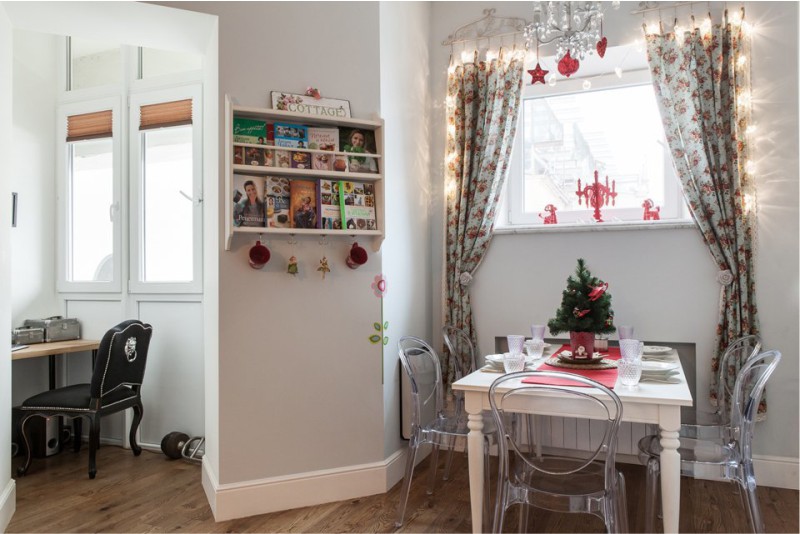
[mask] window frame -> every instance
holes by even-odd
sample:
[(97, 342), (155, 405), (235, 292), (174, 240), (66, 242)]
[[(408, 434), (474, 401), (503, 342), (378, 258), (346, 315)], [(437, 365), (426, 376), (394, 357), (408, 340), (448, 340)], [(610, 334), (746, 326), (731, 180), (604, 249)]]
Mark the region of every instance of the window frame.
[[(203, 173), (202, 162), (202, 87), (198, 84), (183, 86), (160, 90), (131, 91), (129, 103), (129, 189), (130, 193), (129, 242), (129, 293), (202, 293), (202, 194), (202, 179)], [(139, 131), (140, 106), (185, 99), (191, 98), (192, 102), (193, 184), (191, 194), (193, 209), (192, 237), (193, 241), (193, 276), (191, 282), (148, 282), (141, 279), (144, 272), (144, 187), (144, 167), (143, 152), (145, 132)]]
[[(127, 260), (122, 256), (125, 248), (123, 241), (123, 225), (126, 218), (126, 205), (122, 184), (122, 149), (120, 135), (122, 131), (124, 118), (121, 113), (122, 105), (120, 97), (106, 97), (83, 102), (74, 102), (58, 105), (58, 126), (56, 130), (56, 147), (58, 147), (56, 161), (57, 200), (56, 212), (58, 221), (57, 258), (57, 291), (61, 293), (118, 293), (122, 292), (123, 268)], [(69, 279), (71, 260), (71, 227), (72, 223), (71, 202), (71, 145), (83, 141), (67, 142), (67, 116), (106, 110), (112, 110), (112, 159), (113, 201), (109, 210), (113, 215), (113, 275), (111, 281), (84, 281), (76, 282)]]
[[(540, 227), (549, 229), (568, 225), (576, 227), (589, 226), (599, 229), (608, 224), (621, 225), (656, 225), (666, 223), (683, 223), (690, 220), (689, 215), (682, 197), (681, 187), (674, 168), (668, 147), (665, 147), (664, 170), (666, 180), (670, 175), (675, 177), (674, 187), (665, 184), (665, 200), (661, 210), (661, 221), (645, 221), (641, 219), (642, 207), (626, 208), (604, 207), (603, 212), (605, 222), (599, 225), (593, 220), (591, 208), (579, 210), (563, 210), (558, 212), (559, 221), (558, 225), (544, 225), (543, 220), (538, 213), (523, 211), (524, 190), (523, 181), (524, 177), (523, 168), (524, 159), (523, 144), (525, 124), (523, 118), (524, 108), (521, 104), (519, 111), (518, 124), (508, 171), (506, 187), (503, 195), (505, 219), (498, 221), (496, 228), (501, 229), (505, 228)], [(652, 84), (651, 76), (647, 68), (625, 72), (621, 79), (615, 73), (591, 76), (591, 92)], [(553, 96), (558, 96), (588, 92), (583, 88), (584, 78), (560, 80), (554, 85), (524, 85), (522, 95), (522, 101)], [(587, 176), (583, 183), (593, 183), (594, 176)], [(601, 182), (605, 181), (605, 176), (598, 176)]]

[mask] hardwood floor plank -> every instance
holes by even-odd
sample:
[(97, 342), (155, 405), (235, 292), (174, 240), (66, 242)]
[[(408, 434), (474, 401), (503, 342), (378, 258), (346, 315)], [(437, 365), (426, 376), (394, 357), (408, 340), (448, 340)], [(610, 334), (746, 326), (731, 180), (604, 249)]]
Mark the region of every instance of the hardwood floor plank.
[[(94, 481), (87, 477), (88, 452), (85, 448), (78, 454), (67, 451), (46, 459), (35, 460), (28, 475), (17, 480), (17, 509), (6, 532), (207, 532), (211, 533), (248, 532), (393, 532), (400, 489), (400, 483), (385, 494), (215, 523), (200, 482), (200, 466), (180, 460), (169, 460), (162, 454), (146, 451), (137, 457), (119, 447), (103, 446), (98, 452), (98, 474)], [(426, 495), (428, 459), (416, 468), (403, 527), (398, 532), (472, 532), (466, 456), (460, 453), (455, 455), (450, 481), (441, 480), (446, 455), (441, 455), (434, 496)], [(681, 482), (681, 532), (748, 532), (747, 518), (733, 484), (683, 478)], [(798, 491), (763, 487), (758, 492), (767, 532), (798, 532)], [(561, 514), (536, 509), (530, 515), (529, 532), (605, 532), (602, 520), (589, 514)], [(621, 464), (626, 481), (631, 532), (641, 532), (644, 528), (645, 471), (642, 466)], [(504, 531), (515, 532), (517, 528), (516, 511), (510, 510)], [(18, 457), (13, 463), (14, 468), (22, 460)]]

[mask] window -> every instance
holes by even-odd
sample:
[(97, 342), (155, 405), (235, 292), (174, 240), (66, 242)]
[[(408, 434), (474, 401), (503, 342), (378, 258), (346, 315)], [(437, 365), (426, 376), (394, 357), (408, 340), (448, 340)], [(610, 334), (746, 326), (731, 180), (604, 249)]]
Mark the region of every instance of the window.
[(152, 91), (131, 97), (131, 172), (133, 213), (131, 234), (132, 254), (130, 283), (132, 291), (148, 291), (158, 287), (175, 292), (200, 290), (199, 266), (201, 262), (201, 206), (200, 173), (201, 165), (198, 148), (201, 143), (200, 131), (199, 88), (192, 87), (163, 91)]
[(122, 55), (120, 45), (77, 38), (67, 37), (67, 45), (69, 66), (67, 80), (67, 90), (79, 90), (120, 83), (122, 72)]
[(119, 99), (112, 98), (62, 106), (62, 121), (64, 136), (64, 144), (60, 160), (64, 172), (63, 188), (65, 193), (62, 205), (64, 236), (59, 241), (60, 250), (59, 289), (82, 291), (120, 291), (120, 220), (119, 216), (120, 182), (120, 164), (117, 138), (119, 134)]
[(595, 170), (600, 183), (616, 194), (602, 210), (603, 222), (642, 222), (645, 202), (649, 199), (659, 210), (659, 220), (685, 219), (687, 215), (679, 183), (674, 172), (648, 71), (626, 72), (622, 80), (613, 74), (591, 77), (591, 90), (583, 88), (584, 80), (561, 80), (554, 86), (525, 86), (506, 192), (509, 225), (526, 225), (543, 224), (549, 204), (556, 208), (558, 223), (589, 224), (594, 222), (593, 209), (578, 192), (594, 182)]
[[(202, 293), (202, 188), (202, 103), (197, 71), (182, 73), (186, 62), (177, 62), (172, 74), (161, 79), (134, 80), (128, 85), (83, 85), (75, 89), (94, 87), (92, 91), (77, 90), (62, 93), (59, 108), (60, 133), (64, 142), (59, 161), (59, 292)], [(122, 63), (106, 62), (106, 67), (117, 72), (128, 72), (141, 67), (139, 49), (116, 45)], [(85, 65), (77, 66), (71, 51), (66, 70), (67, 80), (85, 79)], [(170, 71), (168, 55), (160, 55), (159, 69), (166, 74)], [(76, 40), (67, 38), (68, 49), (75, 50)], [(98, 71), (94, 79), (101, 80), (107, 75)]]

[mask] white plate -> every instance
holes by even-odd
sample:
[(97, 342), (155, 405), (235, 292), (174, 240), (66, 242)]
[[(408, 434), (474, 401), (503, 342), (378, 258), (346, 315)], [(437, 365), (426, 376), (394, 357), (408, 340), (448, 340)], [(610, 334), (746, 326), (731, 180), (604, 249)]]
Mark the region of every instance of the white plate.
[[(545, 342), (543, 345), (544, 349), (546, 350), (550, 348), (551, 346), (551, 344)], [(524, 346), (527, 346), (530, 342), (532, 340), (527, 340), (524, 342)]]
[(661, 346), (648, 346), (646, 344), (643, 348), (643, 354), (666, 354), (671, 353), (673, 349), (671, 347)]
[(673, 370), (677, 370), (681, 364), (672, 362), (648, 361), (642, 361), (642, 371), (650, 373), (666, 373)]
[[(496, 354), (494, 355), (488, 355), (485, 357), (485, 361), (492, 364), (503, 366), (503, 360), (504, 354)], [(526, 364), (532, 363), (534, 360), (531, 358), (526, 356), (525, 360)]]

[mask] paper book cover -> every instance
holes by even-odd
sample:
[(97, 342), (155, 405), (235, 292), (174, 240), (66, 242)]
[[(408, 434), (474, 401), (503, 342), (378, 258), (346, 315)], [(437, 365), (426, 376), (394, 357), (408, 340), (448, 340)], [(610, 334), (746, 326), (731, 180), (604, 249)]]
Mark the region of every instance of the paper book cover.
[[(308, 134), (309, 148), (315, 150), (333, 151), (334, 152), (339, 151), (339, 128), (327, 128), (309, 127)], [(333, 170), (334, 158), (334, 154), (328, 155), (329, 154), (312, 153), (312, 168), (315, 170), (323, 170), (328, 171)]]
[(283, 123), (274, 123), (274, 138), (275, 146), (289, 148), (308, 148), (308, 127), (302, 125)]
[(317, 228), (317, 210), (316, 206), (317, 196), (316, 190), (317, 186), (316, 181), (308, 180), (292, 180), (290, 183), (290, 216), (292, 228)]
[(304, 169), (311, 169), (311, 153), (303, 151), (292, 151), (291, 156), (291, 168)]
[(266, 176), (265, 196), (267, 220), (267, 226), (271, 228), (290, 228), (290, 183), (288, 178), (280, 177)]
[(233, 183), (233, 196), (232, 201), (234, 205), (233, 212), (233, 225), (236, 227), (262, 227), (266, 226), (266, 214), (265, 205), (263, 199), (264, 181), (263, 177), (237, 174), (234, 174)]
[(374, 184), (357, 182), (341, 181), (339, 185), (341, 215), (344, 228), (348, 229), (367, 230), (377, 230), (377, 222), (375, 208), (375, 201)]
[(266, 121), (262, 120), (239, 117), (233, 117), (233, 141), (241, 143), (262, 144), (266, 144), (267, 134), (267, 130)]
[(342, 229), (341, 209), (339, 199), (339, 182), (334, 180), (329, 180), (323, 179), (319, 181), (318, 198), (318, 219), (320, 222), (320, 228), (338, 230)]
[[(363, 154), (376, 154), (377, 152), (374, 131), (355, 128), (343, 129), (340, 130), (340, 144), (342, 152), (349, 152)], [(378, 163), (376, 158), (365, 156), (348, 156), (347, 160), (348, 172), (374, 173), (378, 173)]]
[(291, 151), (287, 150), (275, 149), (274, 152), (274, 166), (280, 168), (291, 168), (292, 155)]

